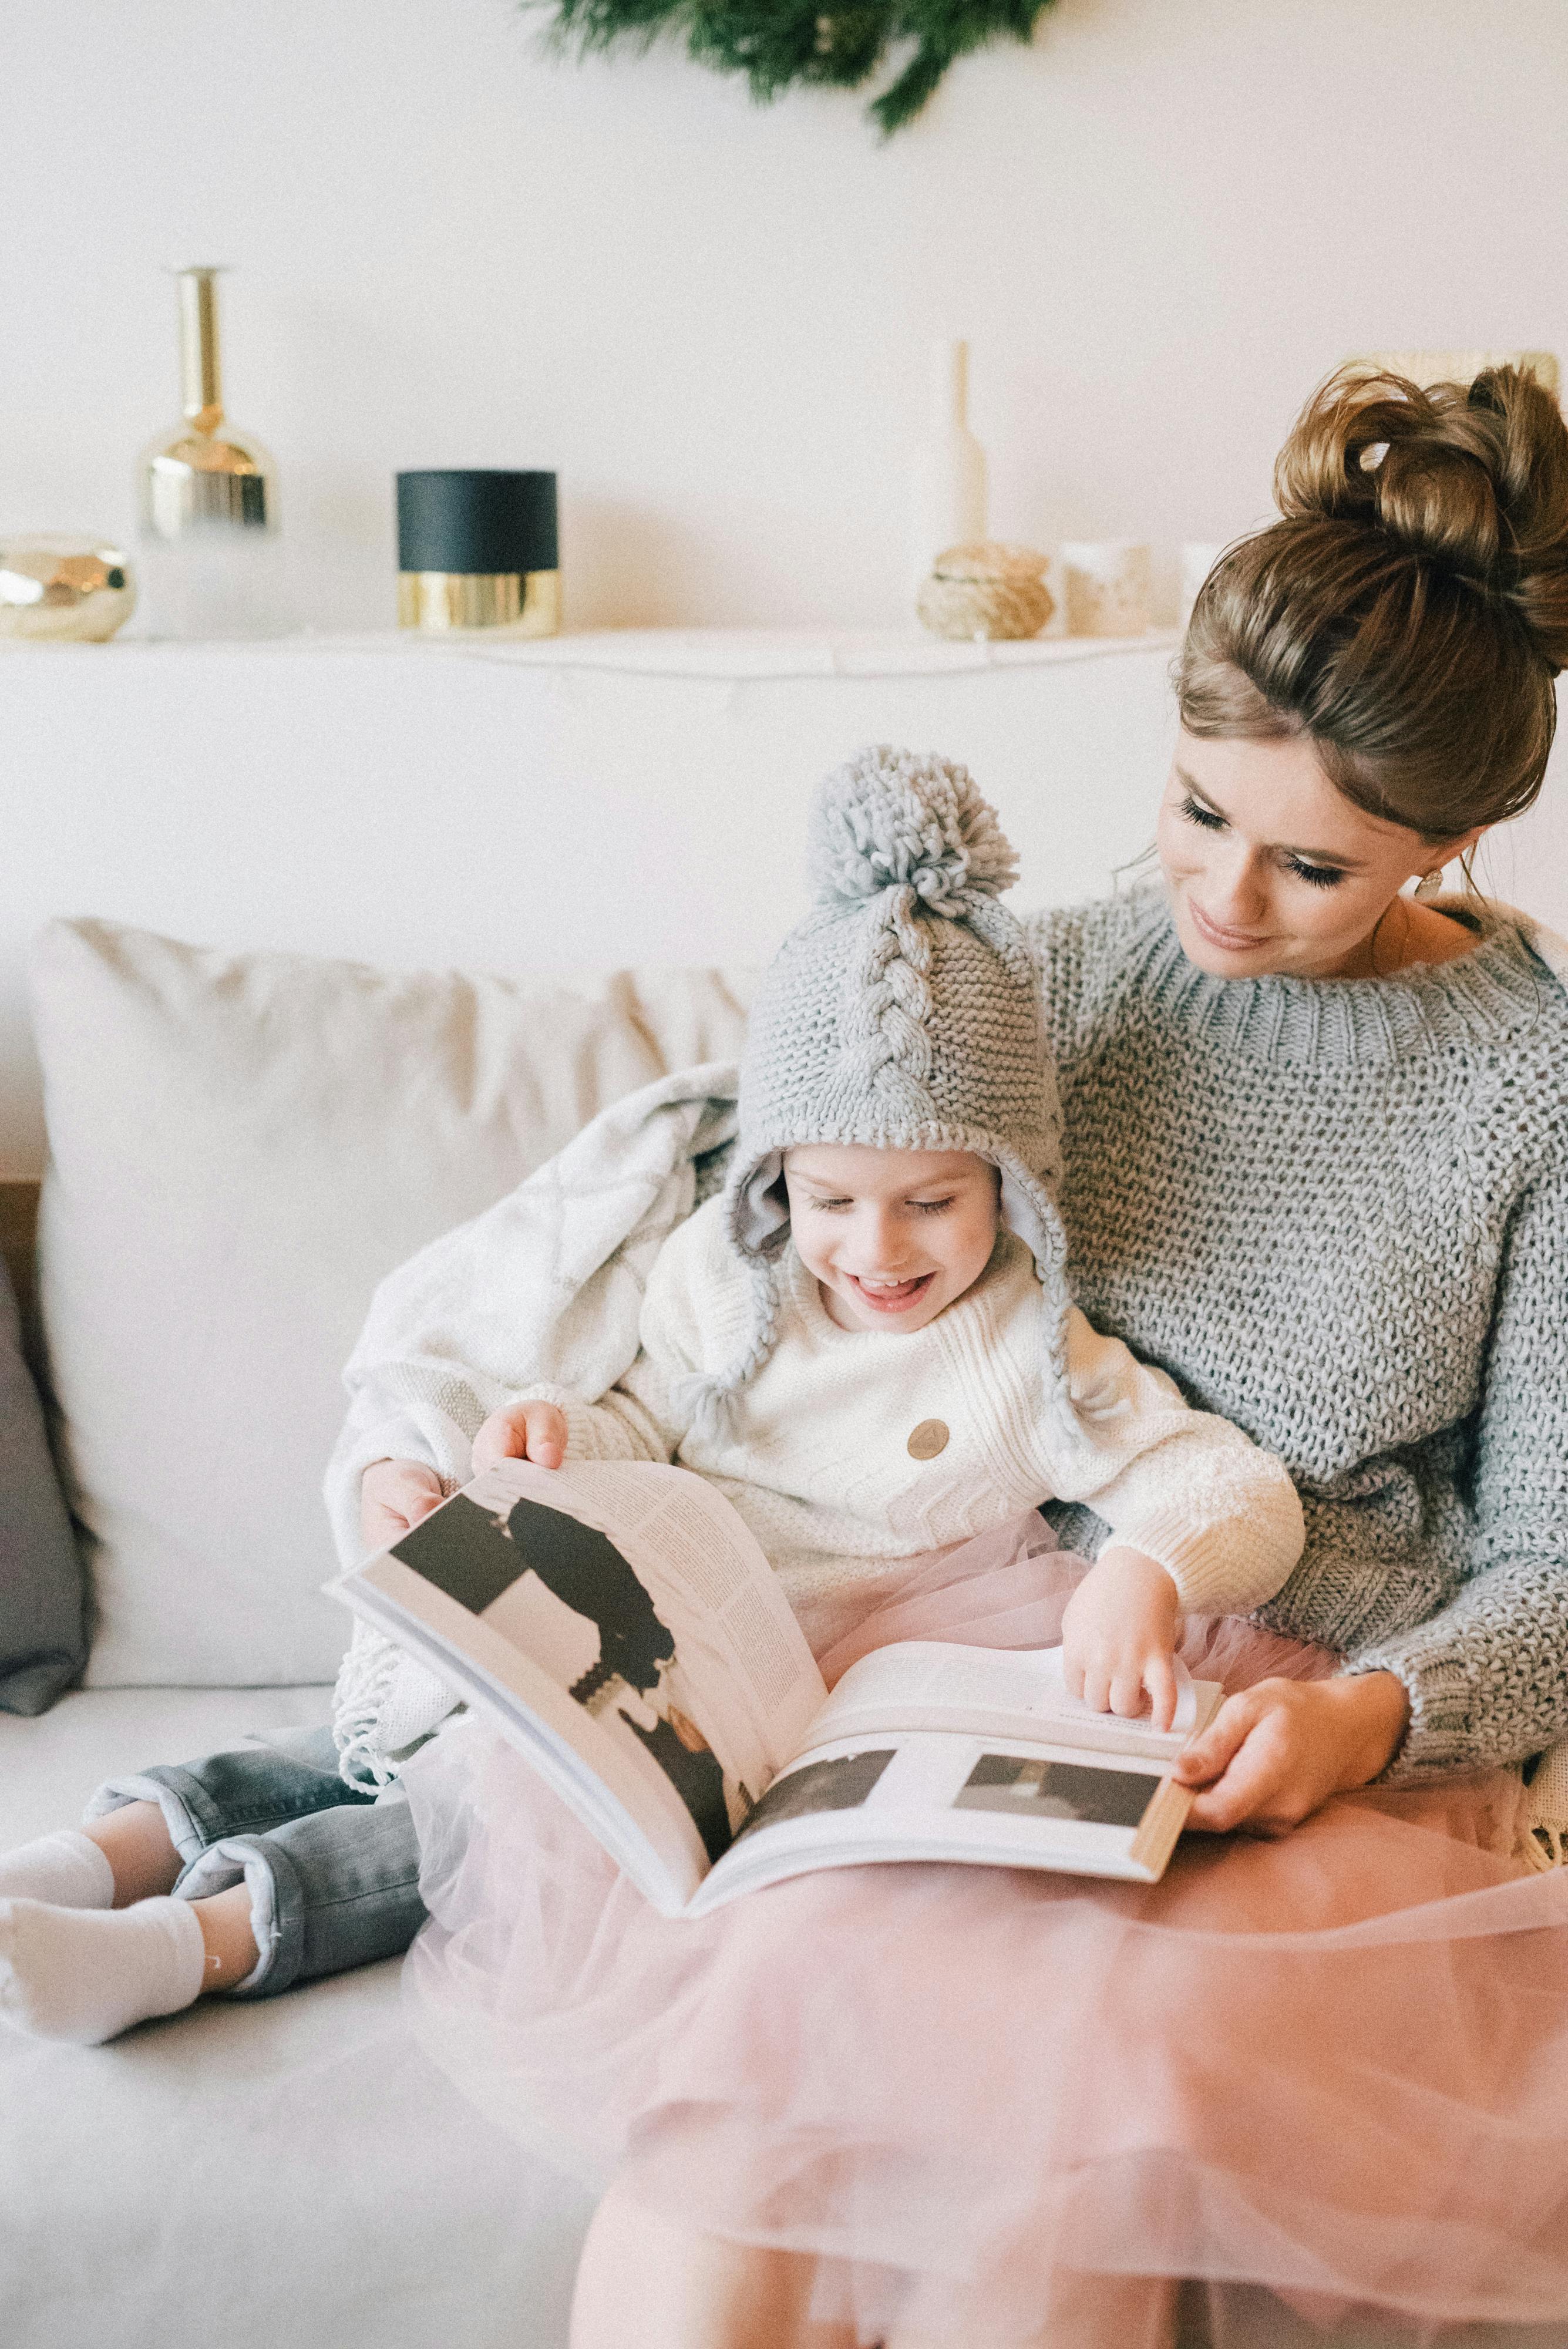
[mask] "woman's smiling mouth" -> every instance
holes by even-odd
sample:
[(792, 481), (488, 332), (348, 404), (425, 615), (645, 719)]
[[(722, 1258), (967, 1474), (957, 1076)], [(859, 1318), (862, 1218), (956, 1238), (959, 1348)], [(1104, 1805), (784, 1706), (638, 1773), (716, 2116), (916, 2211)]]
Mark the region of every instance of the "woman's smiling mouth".
[(1226, 951), (1241, 952), (1255, 949), (1269, 943), (1265, 936), (1227, 927), (1215, 922), (1189, 895), (1187, 900), (1189, 911), (1199, 934), (1210, 944)]

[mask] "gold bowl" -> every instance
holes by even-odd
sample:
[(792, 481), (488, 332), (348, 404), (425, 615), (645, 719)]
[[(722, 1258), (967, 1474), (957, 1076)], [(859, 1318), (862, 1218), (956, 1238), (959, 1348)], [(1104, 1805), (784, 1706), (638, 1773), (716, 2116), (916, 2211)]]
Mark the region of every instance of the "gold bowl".
[(50, 535), (0, 538), (0, 639), (32, 642), (103, 642), (113, 636), (136, 607), (136, 585), (130, 560), (122, 550), (95, 539)]

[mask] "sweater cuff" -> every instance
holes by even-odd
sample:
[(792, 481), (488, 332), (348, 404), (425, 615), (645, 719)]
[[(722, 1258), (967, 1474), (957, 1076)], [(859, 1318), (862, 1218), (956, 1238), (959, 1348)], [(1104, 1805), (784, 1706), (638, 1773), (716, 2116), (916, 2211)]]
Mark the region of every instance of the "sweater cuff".
[(1379, 1651), (1358, 1653), (1342, 1667), (1347, 1677), (1385, 1671), (1397, 1678), (1407, 1692), (1410, 1715), (1400, 1746), (1374, 1784), (1417, 1783), (1434, 1774), (1474, 1767), (1477, 1762), (1474, 1690), (1451, 1641), (1444, 1637), (1423, 1642), (1419, 1627), (1413, 1634)]
[(1216, 1524), (1195, 1526), (1191, 1507), (1168, 1506), (1131, 1520), (1117, 1518), (1109, 1543), (1139, 1549), (1157, 1562), (1172, 1577), (1183, 1614), (1208, 1616), (1250, 1612), (1277, 1595), (1301, 1555), (1300, 1504), (1294, 1511), (1260, 1506), (1254, 1517), (1239, 1522), (1230, 1517)]
[(595, 1461), (639, 1456), (628, 1432), (623, 1432), (612, 1413), (587, 1401), (576, 1392), (545, 1381), (520, 1389), (511, 1399), (516, 1403), (548, 1402), (561, 1411), (567, 1423), (566, 1460)]

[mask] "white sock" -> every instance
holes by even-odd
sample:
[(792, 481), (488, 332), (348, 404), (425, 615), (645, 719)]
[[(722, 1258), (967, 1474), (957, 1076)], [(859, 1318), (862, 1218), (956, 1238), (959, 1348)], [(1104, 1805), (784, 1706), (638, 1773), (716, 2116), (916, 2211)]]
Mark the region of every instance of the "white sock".
[(25, 1899), (70, 1909), (102, 1909), (113, 1907), (115, 1886), (112, 1866), (96, 1841), (76, 1830), (60, 1830), (0, 1856), (0, 1899)]
[(47, 1905), (26, 1898), (0, 1900), (0, 2018), (32, 2035), (85, 2044), (98, 2044), (143, 2020), (190, 2006), (202, 1990), (206, 1953), (199, 1920), (191, 1903), (163, 1896), (116, 1911), (87, 1911)]

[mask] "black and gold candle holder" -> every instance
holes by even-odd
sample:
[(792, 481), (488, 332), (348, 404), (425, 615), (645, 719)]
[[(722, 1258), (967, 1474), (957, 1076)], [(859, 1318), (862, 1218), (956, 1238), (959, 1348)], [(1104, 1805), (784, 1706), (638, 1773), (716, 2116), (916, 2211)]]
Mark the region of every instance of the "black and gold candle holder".
[(527, 637), (558, 634), (561, 619), (556, 474), (545, 471), (437, 470), (403, 472), (397, 476), (400, 571), (399, 625), (426, 630), (506, 629)]

